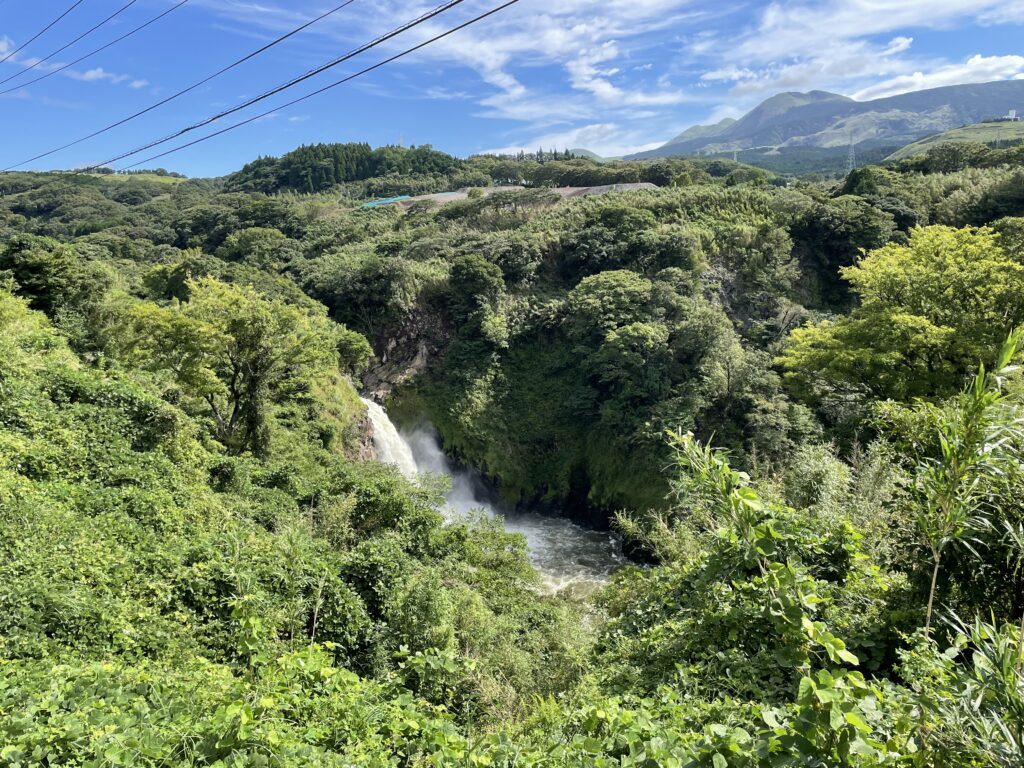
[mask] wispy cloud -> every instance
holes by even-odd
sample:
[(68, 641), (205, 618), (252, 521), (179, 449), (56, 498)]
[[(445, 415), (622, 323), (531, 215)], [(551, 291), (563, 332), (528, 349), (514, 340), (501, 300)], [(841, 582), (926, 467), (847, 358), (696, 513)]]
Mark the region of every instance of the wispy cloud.
[[(460, 85), (458, 92), (476, 100), (484, 109), (480, 114), (497, 118), (533, 121), (556, 100), (561, 101), (570, 119), (592, 117), (607, 109), (622, 110), (639, 106), (670, 106), (687, 100), (682, 88), (654, 79), (655, 88), (638, 88), (634, 76), (655, 69), (650, 61), (635, 67), (630, 59), (635, 48), (650, 43), (648, 36), (710, 12), (693, 8), (693, 0), (606, 0), (598, 4), (587, 0), (563, 0), (554, 3), (526, 0), (479, 26), (462, 31), (431, 46), (409, 61), (427, 61), (469, 69), (477, 75), (479, 85), (474, 95)], [(431, 8), (432, 4), (381, 0), (372, 14), (343, 12), (312, 27), (309, 34), (348, 44), (372, 38)], [(279, 31), (295, 23), (294, 11), (288, 18), (277, 5), (263, 5), (253, 14), (247, 6), (228, 0), (202, 0), (205, 5), (219, 15), (245, 26)], [(385, 48), (394, 50), (437, 33), (481, 11), (480, 7), (468, 4), (430, 22)], [(561, 68), (563, 75), (556, 81), (526, 84), (514, 69), (552, 67)], [(451, 89), (434, 90), (428, 98), (447, 98)], [(565, 100), (566, 87), (572, 96)]]
[(727, 50), (727, 54), (748, 64), (804, 58), (816, 58), (831, 52), (830, 45), (842, 45), (904, 30), (950, 28), (966, 18), (976, 18), (990, 11), (1008, 5), (1001, 0), (839, 0), (829, 0), (825, 2), (772, 2), (761, 14), (757, 24), (748, 30), (737, 46)]
[(962, 63), (943, 66), (929, 72), (920, 71), (887, 79), (856, 92), (853, 97), (859, 100), (865, 100), (885, 97), (916, 90), (969, 83), (1008, 79), (1024, 78), (1024, 56), (1015, 55), (986, 57), (979, 54), (971, 57)]
[[(770, 94), (782, 90), (828, 89), (866, 99), (932, 86), (1021, 76), (1021, 56), (979, 48), (951, 55), (921, 43), (921, 37), (978, 25), (1024, 24), (1024, 3), (1001, 0), (553, 0), (523, 0), (514, 7), (445, 39), (352, 86), (369, 95), (450, 102), (462, 115), (493, 120), (499, 141), (482, 139), (479, 145), (503, 143), (506, 150), (583, 146), (611, 156), (650, 147), (681, 131), (693, 115), (712, 121), (739, 115)], [(435, 7), (437, 0), (359, 0), (281, 46), (288, 70), (280, 72), (281, 81), (371, 39)], [(194, 0), (214, 27), (232, 30), (236, 35), (265, 40), (323, 12), (320, 0)], [(467, 2), (359, 59), (368, 64), (436, 34), (479, 13), (491, 3)], [(135, 86), (142, 80), (91, 70), (77, 76)]]
[[(107, 82), (117, 85), (123, 84), (132, 89), (140, 89), (148, 86), (150, 81), (126, 74), (107, 71), (102, 67), (96, 67), (85, 70), (66, 68), (68, 64), (57, 61), (44, 62), (37, 56), (24, 56), (16, 53), (3, 63), (8, 66), (30, 71), (27, 75), (32, 78), (45, 73), (56, 72), (60, 75), (77, 81), (89, 83), (98, 82)], [(5, 54), (14, 47), (14, 43), (7, 37), (2, 37), (0, 41), (0, 54)]]
[(459, 101), (467, 100), (472, 97), (468, 92), (459, 90), (453, 90), (439, 86), (431, 86), (421, 92), (424, 98), (432, 100), (450, 101), (454, 100)]
[(659, 141), (651, 142), (645, 139), (641, 131), (625, 130), (620, 125), (613, 123), (603, 123), (575, 127), (564, 131), (545, 134), (536, 137), (529, 143), (510, 144), (502, 147), (489, 148), (486, 152), (500, 154), (514, 154), (520, 152), (532, 152), (540, 148), (544, 150), (553, 149), (557, 150), (585, 148), (607, 157), (615, 157), (656, 148), (664, 142)]
[(722, 46), (718, 53), (723, 65), (706, 72), (703, 79), (735, 83), (729, 95), (753, 97), (780, 90), (824, 88), (856, 93), (856, 98), (868, 98), (875, 94), (889, 94), (935, 84), (966, 82), (957, 72), (995, 79), (1006, 76), (1006, 63), (989, 68), (991, 75), (985, 75), (985, 56), (973, 64), (951, 63), (935, 56), (914, 55), (912, 30), (947, 30), (971, 20), (981, 23), (1003, 13), (1007, 4), (998, 0), (828, 0), (824, 2), (770, 3), (731, 46)]

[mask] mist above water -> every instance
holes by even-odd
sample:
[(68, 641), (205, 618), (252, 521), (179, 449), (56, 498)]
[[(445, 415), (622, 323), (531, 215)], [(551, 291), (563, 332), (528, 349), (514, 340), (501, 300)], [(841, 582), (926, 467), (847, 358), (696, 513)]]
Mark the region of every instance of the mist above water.
[(476, 513), (503, 517), (505, 530), (525, 536), (530, 559), (548, 589), (559, 590), (566, 587), (589, 588), (604, 582), (614, 570), (625, 563), (619, 543), (613, 534), (585, 529), (569, 520), (526, 510), (511, 510), (495, 500), (475, 473), (453, 465), (442, 449), (440, 438), (434, 429), (422, 426), (409, 434), (397, 429), (381, 406), (364, 398), (373, 427), (374, 446), (380, 461), (396, 465), (404, 476), (414, 480), (419, 474), (446, 475), (451, 478), (451, 490), (447, 498), (449, 519), (457, 519)]

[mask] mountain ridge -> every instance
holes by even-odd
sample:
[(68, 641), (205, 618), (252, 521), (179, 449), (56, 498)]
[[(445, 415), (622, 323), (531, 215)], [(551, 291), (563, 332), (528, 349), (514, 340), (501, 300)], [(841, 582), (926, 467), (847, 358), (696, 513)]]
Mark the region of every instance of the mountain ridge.
[(666, 146), (691, 140), (719, 134), (727, 129), (736, 122), (736, 119), (727, 117), (715, 124), (701, 125), (694, 125), (684, 131), (680, 134), (669, 141)]
[(783, 92), (766, 99), (745, 115), (717, 130), (718, 126), (693, 126), (658, 148), (630, 155), (625, 159), (638, 159), (690, 154), (711, 154), (763, 147), (834, 147), (871, 142), (911, 143), (927, 136), (1003, 115), (1010, 109), (1024, 109), (1024, 80), (1006, 80), (933, 88), (864, 101), (824, 91)]

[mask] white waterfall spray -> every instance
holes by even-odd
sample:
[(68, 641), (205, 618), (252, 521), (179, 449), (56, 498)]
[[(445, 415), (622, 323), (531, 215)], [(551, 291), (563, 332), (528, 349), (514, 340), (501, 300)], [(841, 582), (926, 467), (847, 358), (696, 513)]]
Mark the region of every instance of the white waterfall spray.
[(453, 466), (443, 451), (437, 433), (431, 428), (419, 429), (410, 434), (403, 434), (397, 429), (381, 406), (364, 398), (373, 427), (373, 440), (379, 461), (396, 465), (405, 477), (413, 479), (420, 474), (447, 475), (451, 477), (452, 489), (448, 496), (449, 513), (454, 519), (474, 512), (503, 517), (506, 530), (525, 536), (531, 561), (541, 575), (547, 589), (554, 591), (567, 587), (589, 589), (606, 581), (610, 573), (625, 562), (618, 540), (609, 533), (587, 530), (566, 519), (546, 516), (539, 513), (503, 510), (488, 495), (476, 475)]
[(371, 400), (362, 398), (367, 410), (373, 429), (373, 443), (379, 462), (396, 465), (404, 476), (410, 480), (414, 479), (420, 471), (407, 442), (401, 437), (382, 406)]

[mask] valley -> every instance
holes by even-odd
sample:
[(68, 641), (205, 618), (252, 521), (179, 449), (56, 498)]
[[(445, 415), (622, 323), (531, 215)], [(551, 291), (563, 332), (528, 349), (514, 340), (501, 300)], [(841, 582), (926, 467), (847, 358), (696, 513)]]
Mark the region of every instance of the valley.
[(865, 164), (838, 178), (784, 176), (731, 159), (673, 157), (599, 162), (570, 152), (456, 157), (432, 148), (319, 143), (256, 159), (223, 178), (185, 178), (157, 168), (140, 173), (12, 172), (0, 176), (0, 763), (13, 766), (484, 766), (564, 768), (583, 766), (1000, 768), (1020, 763), (1024, 442), (1019, 364), (1024, 323), (1024, 147), (942, 141), (889, 165)]

